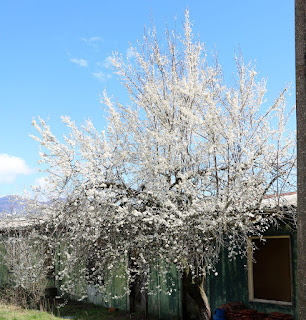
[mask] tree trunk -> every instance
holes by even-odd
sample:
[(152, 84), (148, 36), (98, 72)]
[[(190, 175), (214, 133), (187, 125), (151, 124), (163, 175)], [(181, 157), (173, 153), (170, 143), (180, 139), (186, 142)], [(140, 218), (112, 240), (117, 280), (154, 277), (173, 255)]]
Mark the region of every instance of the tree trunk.
[[(187, 271), (184, 271), (183, 275), (182, 280), (183, 291), (189, 295), (195, 302), (198, 308), (198, 319), (201, 320), (210, 320), (211, 318), (211, 312), (207, 297), (204, 288), (204, 282), (205, 276), (197, 277), (193, 279), (192, 278), (191, 272)], [(187, 314), (183, 315), (185, 320), (186, 315)]]

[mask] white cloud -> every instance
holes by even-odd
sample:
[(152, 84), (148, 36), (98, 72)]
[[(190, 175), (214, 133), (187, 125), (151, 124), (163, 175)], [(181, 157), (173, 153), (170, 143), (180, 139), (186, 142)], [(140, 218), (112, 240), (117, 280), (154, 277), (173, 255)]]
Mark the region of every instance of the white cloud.
[(40, 177), (36, 179), (35, 180), (34, 184), (37, 186), (39, 186), (43, 188), (44, 187), (47, 185), (47, 178), (45, 177)]
[[(110, 73), (100, 70), (91, 74), (100, 81), (104, 82), (113, 77), (112, 76)], [(102, 68), (102, 69), (111, 67), (113, 64), (113, 58), (112, 56), (108, 56), (101, 62), (97, 62), (96, 65)]]
[(104, 73), (103, 71), (99, 71), (97, 72), (92, 74), (94, 77), (103, 82), (104, 82), (112, 77), (112, 75), (108, 73)]
[(97, 36), (92, 36), (94, 37), (85, 38), (81, 38), (81, 40), (89, 45), (94, 45), (98, 42), (103, 42), (103, 39), (101, 37)]
[(17, 176), (22, 174), (24, 175), (28, 175), (34, 173), (34, 169), (33, 171), (26, 163), (24, 159), (3, 153), (4, 154), (0, 154), (0, 183), (13, 183)]
[(80, 59), (72, 58), (70, 60), (71, 62), (76, 64), (82, 67), (87, 67), (88, 65), (88, 61), (84, 59)]
[(126, 50), (127, 58), (129, 58), (130, 59), (135, 57), (136, 55), (134, 49), (131, 47)]
[(107, 56), (109, 57), (106, 57), (102, 63), (96, 63), (99, 65), (106, 68), (109, 67), (111, 67), (113, 64), (113, 57), (111, 56)]

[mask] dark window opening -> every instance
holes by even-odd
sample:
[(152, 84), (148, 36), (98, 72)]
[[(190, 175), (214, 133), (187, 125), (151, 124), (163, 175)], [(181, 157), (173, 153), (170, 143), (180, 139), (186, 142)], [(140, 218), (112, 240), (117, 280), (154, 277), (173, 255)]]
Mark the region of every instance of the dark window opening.
[(253, 298), (256, 299), (271, 300), (285, 302), (292, 302), (291, 283), (291, 271), (290, 238), (284, 237), (282, 238), (266, 238), (265, 242), (255, 239), (252, 240), (258, 249), (253, 252), (253, 257), (256, 262), (253, 262)]

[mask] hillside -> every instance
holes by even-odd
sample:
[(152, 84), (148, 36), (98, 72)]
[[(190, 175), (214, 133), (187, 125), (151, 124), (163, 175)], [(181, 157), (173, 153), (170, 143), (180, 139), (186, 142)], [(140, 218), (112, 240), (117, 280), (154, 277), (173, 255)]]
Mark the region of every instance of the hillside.
[(18, 214), (22, 214), (23, 212), (24, 207), (23, 203), (23, 199), (21, 196), (9, 195), (0, 198), (0, 212), (6, 211), (8, 213), (12, 213), (16, 212)]

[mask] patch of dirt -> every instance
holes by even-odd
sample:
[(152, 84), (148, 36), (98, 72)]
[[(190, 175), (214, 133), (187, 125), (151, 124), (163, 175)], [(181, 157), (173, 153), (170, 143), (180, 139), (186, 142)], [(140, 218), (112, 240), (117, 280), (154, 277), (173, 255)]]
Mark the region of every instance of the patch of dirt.
[(105, 309), (105, 314), (103, 311), (103, 314), (109, 315), (109, 319), (112, 320), (157, 320), (157, 318), (156, 317), (148, 316), (146, 317), (145, 315), (138, 313), (129, 313), (111, 308), (107, 309), (93, 304), (76, 301), (70, 301), (72, 300), (66, 301), (61, 299), (56, 302), (56, 304), (62, 304), (66, 303), (62, 310), (60, 308), (60, 313), (63, 318), (65, 318), (65, 316), (69, 315), (73, 317), (73, 314), (76, 314), (80, 311), (89, 311), (94, 309), (98, 310), (99, 309)]
[(146, 315), (142, 315), (137, 313), (132, 313), (130, 314), (126, 313), (122, 313), (117, 311), (117, 312), (114, 313), (112, 319), (117, 320), (155, 320), (158, 318), (146, 317), (144, 316)]

